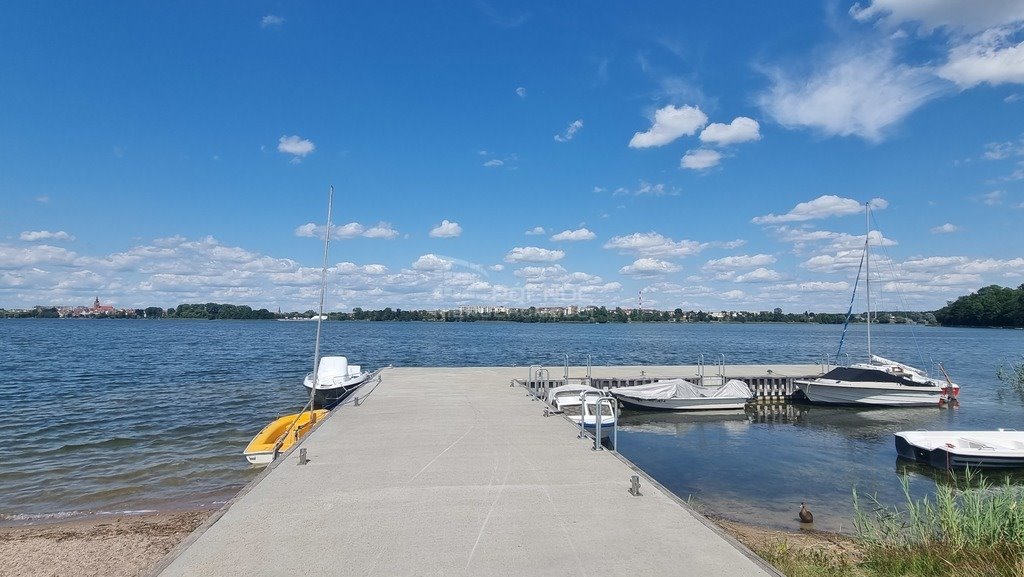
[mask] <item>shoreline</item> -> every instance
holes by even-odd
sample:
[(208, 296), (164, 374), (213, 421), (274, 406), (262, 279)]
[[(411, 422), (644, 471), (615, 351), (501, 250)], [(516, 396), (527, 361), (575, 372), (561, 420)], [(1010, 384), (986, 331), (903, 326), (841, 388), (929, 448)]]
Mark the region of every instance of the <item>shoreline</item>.
[[(195, 509), (73, 519), (42, 523), (0, 527), (0, 575), (17, 575), (25, 577), (44, 577), (68, 575), (91, 575), (109, 577), (135, 577), (148, 576), (166, 554), (178, 545), (220, 509)], [(852, 539), (845, 535), (813, 530), (790, 531), (740, 523), (716, 516), (705, 516), (720, 528), (752, 550), (758, 552), (785, 542), (791, 552), (816, 551), (856, 556), (856, 547)]]
[(27, 577), (45, 577), (71, 575), (122, 577), (146, 576), (165, 555), (218, 510), (210, 508), (123, 515), (108, 515), (55, 521), (51, 522), (0, 527), (0, 575), (17, 575)]

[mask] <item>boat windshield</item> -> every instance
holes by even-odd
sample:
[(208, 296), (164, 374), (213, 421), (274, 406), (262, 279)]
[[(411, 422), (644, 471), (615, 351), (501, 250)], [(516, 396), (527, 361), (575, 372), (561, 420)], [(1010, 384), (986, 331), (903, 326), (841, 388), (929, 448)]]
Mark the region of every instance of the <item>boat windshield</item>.
[[(614, 416), (614, 410), (609, 400), (602, 401), (601, 414), (602, 417), (609, 417)], [(597, 416), (597, 409), (596, 402), (591, 402), (586, 404), (586, 416)]]

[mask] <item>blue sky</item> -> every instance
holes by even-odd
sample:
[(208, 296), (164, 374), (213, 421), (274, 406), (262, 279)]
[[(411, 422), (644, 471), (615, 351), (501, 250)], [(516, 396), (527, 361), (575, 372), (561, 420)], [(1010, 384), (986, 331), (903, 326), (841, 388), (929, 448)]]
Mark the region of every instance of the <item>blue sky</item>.
[(845, 311), (864, 240), (863, 202), (873, 202), (873, 284), (878, 308), (929, 310), (990, 283), (1016, 287), (1024, 278), (1024, 3), (1018, 1), (863, 0), (854, 2), (587, 3), (586, 8), (544, 2), (168, 3), (20, 3), (7, 7), (0, 33), (0, 308), (101, 301), (126, 308), (212, 301), (290, 310), (317, 306), (328, 186), (336, 186), (327, 308), (448, 308), (463, 304), (636, 306), (639, 290), (646, 306), (663, 309)]

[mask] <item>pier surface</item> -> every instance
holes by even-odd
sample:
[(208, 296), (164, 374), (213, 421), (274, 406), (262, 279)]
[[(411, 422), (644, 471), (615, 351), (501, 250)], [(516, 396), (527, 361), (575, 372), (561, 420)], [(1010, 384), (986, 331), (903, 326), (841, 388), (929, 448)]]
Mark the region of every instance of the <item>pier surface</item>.
[[(317, 575), (578, 575), (582, 576), (659, 575), (757, 576), (779, 574), (678, 500), (641, 476), (641, 497), (629, 494), (630, 477), (639, 473), (611, 451), (592, 451), (593, 440), (577, 439), (577, 429), (562, 416), (543, 417), (543, 402), (533, 400), (522, 386), (510, 387), (511, 379), (525, 379), (527, 367), (513, 368), (397, 368), (384, 370), (382, 382), (357, 405), (340, 406), (303, 441), (310, 463), (300, 466), (298, 450), (277, 461), (222, 512), (170, 554), (156, 570), (160, 576), (197, 575), (243, 576), (296, 574)], [(594, 376), (648, 374), (686, 376), (680, 367), (594, 367)], [(574, 367), (570, 375), (578, 377), (582, 369)]]

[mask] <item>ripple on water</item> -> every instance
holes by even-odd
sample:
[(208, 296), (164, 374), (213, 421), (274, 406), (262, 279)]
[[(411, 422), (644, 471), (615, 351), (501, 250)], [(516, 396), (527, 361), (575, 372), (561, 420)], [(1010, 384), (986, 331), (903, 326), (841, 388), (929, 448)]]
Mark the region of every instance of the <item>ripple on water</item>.
[[(29, 319), (0, 321), (0, 435), (8, 444), (0, 469), (0, 525), (107, 511), (172, 508), (222, 502), (258, 474), (240, 455), (251, 436), (275, 417), (298, 410), (307, 399), (300, 380), (311, 370), (315, 324), (260, 322), (67, 321)], [(1024, 398), (1002, 389), (994, 377), (996, 365), (1018, 358), (1024, 347), (1024, 332), (963, 329), (919, 329), (912, 339), (906, 326), (891, 325), (879, 328), (873, 339), (888, 356), (930, 368), (940, 359), (964, 388), (964, 402), (958, 410), (860, 413), (812, 409), (785, 423), (736, 420), (692, 422), (642, 421), (622, 429), (621, 452), (683, 498), (690, 495), (714, 512), (785, 525), (803, 500), (813, 504), (821, 526), (847, 517), (852, 484), (898, 502), (899, 486), (891, 433), (898, 428), (993, 428), (997, 426), (1024, 429)], [(471, 323), (349, 323), (324, 324), (323, 354), (343, 354), (364, 367), (401, 366), (561, 366), (566, 352), (574, 365), (585, 365), (587, 352), (598, 366), (694, 364), (700, 353), (711, 359), (724, 352), (728, 363), (817, 363), (823, 352), (834, 353), (840, 333), (835, 326), (654, 324), (602, 325)], [(920, 494), (935, 482), (917, 472), (911, 487)], [(854, 356), (861, 328), (854, 325), (846, 339)], [(935, 356), (919, 361), (919, 350)]]

